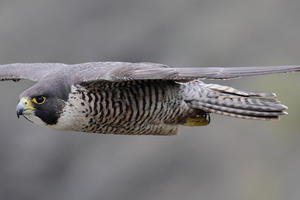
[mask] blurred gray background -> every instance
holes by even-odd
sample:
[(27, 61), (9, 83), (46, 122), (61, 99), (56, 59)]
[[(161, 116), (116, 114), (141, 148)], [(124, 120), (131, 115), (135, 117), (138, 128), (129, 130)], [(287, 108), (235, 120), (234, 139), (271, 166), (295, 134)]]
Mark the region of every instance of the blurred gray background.
[[(289, 106), (289, 115), (276, 122), (265, 122), (235, 119), (213, 115), (210, 126), (193, 128), (181, 128), (180, 134), (174, 137), (97, 135), (71, 132), (62, 132), (41, 128), (22, 119), (18, 120), (15, 113), (15, 108), (19, 94), (34, 83), (28, 81), (14, 82), (0, 82), (0, 199), (45, 200), (61, 199), (68, 200), (115, 200), (119, 199), (142, 200), (193, 200), (206, 199), (251, 200), (255, 199), (270, 200), (295, 200), (300, 198), (300, 104), (300, 74), (274, 75), (223, 81), (218, 82), (246, 90), (277, 92), (279, 100)], [(39, 0), (1, 0), (0, 5), (0, 64), (20, 62), (52, 62), (75, 63), (97, 61), (159, 62), (173, 66), (232, 66), (265, 65), (300, 64), (300, 1), (280, 0), (219, 0), (151, 0)]]

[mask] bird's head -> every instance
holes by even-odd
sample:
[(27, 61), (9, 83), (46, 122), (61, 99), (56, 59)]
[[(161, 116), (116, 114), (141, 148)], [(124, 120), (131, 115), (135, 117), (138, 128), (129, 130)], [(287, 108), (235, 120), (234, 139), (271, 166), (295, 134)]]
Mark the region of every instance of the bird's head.
[(16, 108), (16, 112), (18, 117), (22, 115), (28, 120), (36, 124), (43, 126), (55, 125), (57, 123), (66, 101), (67, 101), (68, 97), (69, 90), (63, 82), (55, 82), (50, 83), (47, 81), (42, 81), (44, 82), (39, 82), (35, 85), (28, 89), (23, 92), (20, 96), (18, 104)]

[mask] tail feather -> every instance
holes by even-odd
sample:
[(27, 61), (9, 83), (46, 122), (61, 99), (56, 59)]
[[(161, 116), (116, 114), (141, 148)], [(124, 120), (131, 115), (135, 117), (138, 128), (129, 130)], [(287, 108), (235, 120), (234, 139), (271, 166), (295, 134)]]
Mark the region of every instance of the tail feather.
[(261, 111), (256, 110), (244, 109), (245, 108), (239, 109), (237, 105), (236, 108), (232, 107), (223, 106), (195, 101), (196, 102), (191, 102), (191, 104), (193, 107), (200, 108), (205, 111), (212, 112), (220, 111), (217, 113), (219, 114), (223, 114), (228, 113), (232, 114), (233, 117), (237, 117), (246, 116), (250, 118), (268, 118), (266, 119), (278, 118), (279, 114), (280, 115), (288, 114), (285, 111), (281, 110), (276, 110), (274, 109), (273, 111), (265, 110), (261, 109)]
[(250, 97), (250, 96), (257, 97), (275, 97), (276, 95), (275, 93), (261, 92), (256, 92), (244, 91), (238, 90), (234, 88), (227, 86), (220, 85), (216, 84), (205, 84), (205, 86), (215, 91), (217, 91), (226, 94), (232, 94), (241, 96)]
[(259, 116), (253, 116), (237, 114), (228, 112), (221, 111), (213, 109), (207, 109), (209, 108), (205, 109), (207, 113), (208, 112), (218, 114), (231, 117), (239, 118), (243, 119), (260, 120), (279, 120), (279, 116), (270, 116), (266, 117), (268, 116), (263, 117)]
[(273, 96), (272, 93), (264, 93), (248, 92), (240, 91), (230, 87), (211, 84), (198, 83), (200, 84), (195, 88), (196, 83), (193, 87), (192, 92), (187, 93), (189, 97), (193, 94), (193, 98), (188, 98), (187, 103), (191, 108), (202, 110), (209, 113), (214, 113), (234, 117), (248, 119), (270, 120), (279, 119), (279, 115), (285, 115), (288, 113), (284, 111), (288, 108), (283, 105), (278, 101), (272, 98), (267, 98)]
[(266, 112), (271, 112), (282, 111), (287, 109), (287, 107), (281, 104), (267, 101), (270, 99), (255, 99), (239, 97), (236, 98), (230, 97), (223, 100), (222, 97), (220, 98), (215, 99), (209, 98), (202, 98), (200, 103), (205, 103), (208, 105), (216, 105), (229, 108), (235, 108), (243, 110), (259, 111)]

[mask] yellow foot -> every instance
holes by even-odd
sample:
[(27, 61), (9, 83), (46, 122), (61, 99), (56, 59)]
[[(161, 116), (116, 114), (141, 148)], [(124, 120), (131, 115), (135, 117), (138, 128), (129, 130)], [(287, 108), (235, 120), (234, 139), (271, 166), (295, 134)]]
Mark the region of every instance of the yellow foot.
[(182, 125), (187, 126), (205, 126), (209, 124), (210, 122), (210, 118), (209, 114), (205, 114), (203, 115), (198, 115), (194, 117), (190, 118), (188, 118), (186, 122)]

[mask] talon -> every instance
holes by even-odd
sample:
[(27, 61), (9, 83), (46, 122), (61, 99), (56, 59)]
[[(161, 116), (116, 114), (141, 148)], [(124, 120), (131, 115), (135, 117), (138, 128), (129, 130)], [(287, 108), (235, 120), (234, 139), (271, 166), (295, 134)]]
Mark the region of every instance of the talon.
[(206, 114), (200, 115), (198, 115), (195, 117), (188, 118), (186, 122), (182, 125), (187, 126), (205, 126), (209, 124), (210, 122), (210, 115), (205, 113)]

